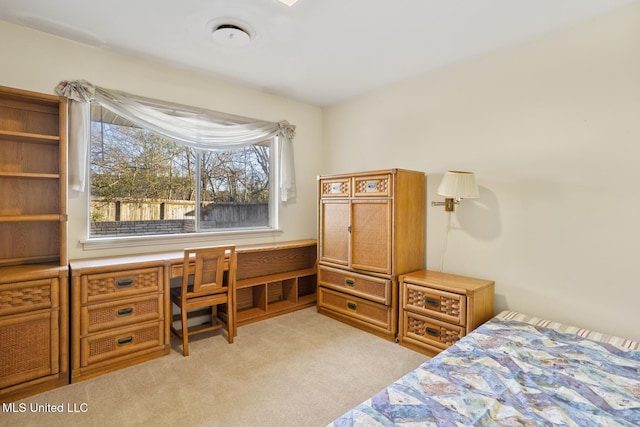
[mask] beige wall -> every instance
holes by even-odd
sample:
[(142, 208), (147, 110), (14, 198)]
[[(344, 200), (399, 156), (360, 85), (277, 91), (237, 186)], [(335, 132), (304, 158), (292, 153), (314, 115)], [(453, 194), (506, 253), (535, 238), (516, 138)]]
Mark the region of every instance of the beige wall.
[[(640, 168), (637, 163), (640, 158), (640, 4), (613, 14), (389, 87), (330, 108), (325, 113), (323, 174), (396, 167), (427, 171), (428, 201), (443, 199), (435, 191), (445, 170), (474, 170), (480, 187), (480, 199), (465, 201), (453, 217), (443, 271), (496, 280), (497, 310), (512, 309), (640, 340), (640, 281), (637, 268), (640, 238)], [(447, 215), (442, 208), (427, 207), (427, 268), (439, 269), (446, 236)]]
[[(237, 238), (215, 241), (221, 243), (234, 242), (240, 244), (316, 237), (316, 177), (319, 172), (321, 152), (322, 111), (318, 108), (228, 83), (186, 70), (180, 70), (154, 63), (75, 43), (0, 21), (0, 38), (3, 42), (2, 65), (0, 72), (0, 85), (53, 94), (55, 86), (62, 80), (85, 79), (99, 86), (126, 91), (140, 95), (271, 121), (287, 120), (297, 126), (294, 148), (297, 177), (297, 199), (281, 207), (280, 218), (281, 234), (274, 237), (257, 237)], [(158, 246), (152, 246), (84, 251), (79, 242), (86, 238), (87, 218), (87, 195), (71, 192), (69, 196), (69, 255), (71, 259), (159, 250)], [(161, 249), (184, 248), (185, 242), (163, 245)]]
[[(312, 237), (316, 234), (316, 174), (400, 167), (428, 172), (428, 201), (443, 199), (434, 192), (444, 172), (451, 169), (475, 171), (480, 187), (481, 199), (464, 201), (453, 218), (443, 270), (497, 281), (497, 309), (512, 309), (640, 340), (640, 286), (636, 270), (636, 246), (640, 239), (640, 195), (635, 183), (640, 182), (640, 119), (640, 6), (636, 5), (584, 24), (410, 80), (324, 110), (195, 74), (77, 44), (0, 21), (0, 38), (4, 43), (0, 84), (50, 93), (60, 80), (84, 78), (99, 85), (144, 95), (267, 120), (286, 119), (298, 126), (295, 147), (299, 198), (282, 209), (280, 219), (284, 232), (277, 240)], [(71, 258), (126, 252), (121, 249), (83, 252), (78, 242), (85, 237), (87, 198), (71, 194), (69, 246)], [(445, 245), (447, 216), (441, 208), (427, 207), (427, 267), (438, 270)]]

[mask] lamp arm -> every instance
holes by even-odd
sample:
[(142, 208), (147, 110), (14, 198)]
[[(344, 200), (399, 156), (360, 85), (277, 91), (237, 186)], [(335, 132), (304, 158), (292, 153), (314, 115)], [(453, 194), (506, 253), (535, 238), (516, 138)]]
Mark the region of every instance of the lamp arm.
[(442, 202), (432, 201), (432, 206), (444, 206), (446, 212), (451, 212), (455, 211), (455, 205), (461, 204), (460, 203), (461, 199), (460, 197), (456, 197), (454, 198), (445, 198), (445, 201)]

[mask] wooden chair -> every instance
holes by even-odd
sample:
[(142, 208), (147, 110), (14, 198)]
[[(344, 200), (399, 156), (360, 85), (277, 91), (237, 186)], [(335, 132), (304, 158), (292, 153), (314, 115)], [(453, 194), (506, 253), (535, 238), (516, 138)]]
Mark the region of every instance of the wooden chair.
[[(235, 309), (234, 300), (235, 292), (237, 256), (235, 250), (235, 246), (219, 246), (215, 247), (186, 249), (184, 254), (183, 275), (180, 286), (171, 288), (171, 302), (180, 308), (181, 329), (177, 331), (172, 322), (171, 331), (183, 341), (183, 356), (189, 356), (188, 337), (195, 334), (222, 328), (226, 330), (229, 344), (233, 342), (236, 329), (235, 322)], [(211, 307), (211, 323), (207, 324), (188, 327), (188, 310)], [(223, 317), (217, 307), (222, 304), (227, 304)]]

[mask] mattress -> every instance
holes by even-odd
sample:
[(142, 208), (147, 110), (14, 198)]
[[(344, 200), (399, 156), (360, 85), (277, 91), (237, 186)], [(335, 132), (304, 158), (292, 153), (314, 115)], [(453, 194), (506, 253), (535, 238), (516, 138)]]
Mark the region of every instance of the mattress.
[(355, 426), (493, 426), (497, 425), (520, 426), (560, 425), (565, 426), (640, 426), (640, 343), (513, 312), (503, 312), (478, 328), (445, 351), (417, 368), (332, 422), (332, 427)]

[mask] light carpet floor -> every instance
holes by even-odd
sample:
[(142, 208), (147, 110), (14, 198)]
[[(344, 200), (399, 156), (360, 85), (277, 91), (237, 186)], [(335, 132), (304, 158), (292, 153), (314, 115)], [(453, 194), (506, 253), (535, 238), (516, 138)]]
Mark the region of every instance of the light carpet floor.
[[(313, 307), (238, 328), (238, 335), (231, 345), (220, 331), (193, 337), (190, 343), (190, 356), (185, 358), (179, 351), (179, 342), (172, 337), (172, 352), (167, 356), (21, 400), (26, 408), (25, 413), (0, 413), (0, 426), (204, 426), (245, 427), (324, 426), (428, 359), (423, 355), (319, 314)], [(61, 413), (31, 412), (30, 408), (35, 404), (64, 405), (65, 411)], [(86, 411), (70, 413), (68, 408)]]

